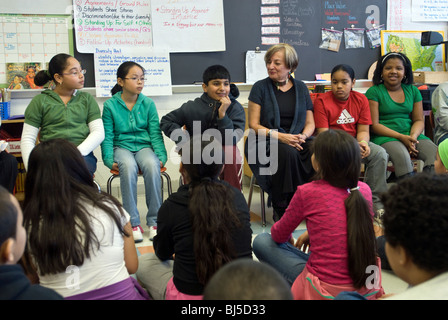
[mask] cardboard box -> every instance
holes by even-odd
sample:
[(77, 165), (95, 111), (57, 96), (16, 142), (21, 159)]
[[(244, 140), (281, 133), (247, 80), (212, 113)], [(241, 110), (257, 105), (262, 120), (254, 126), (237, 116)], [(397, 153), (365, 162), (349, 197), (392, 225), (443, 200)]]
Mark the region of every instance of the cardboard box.
[(414, 71), (413, 73), (414, 79), (414, 83), (423, 84), (439, 84), (448, 81), (448, 71), (426, 71), (422, 72), (418, 71)]

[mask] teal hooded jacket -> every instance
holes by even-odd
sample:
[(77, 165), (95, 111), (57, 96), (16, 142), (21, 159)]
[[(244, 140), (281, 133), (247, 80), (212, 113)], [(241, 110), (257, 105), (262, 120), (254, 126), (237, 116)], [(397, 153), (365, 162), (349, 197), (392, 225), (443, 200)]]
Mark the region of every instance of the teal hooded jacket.
[(132, 110), (128, 109), (121, 97), (121, 90), (104, 103), (102, 116), (105, 132), (105, 138), (101, 146), (103, 162), (107, 167), (112, 168), (114, 161), (114, 148), (118, 147), (126, 149), (132, 152), (136, 152), (144, 148), (148, 147), (152, 149), (162, 163), (165, 164), (167, 160), (167, 154), (162, 134), (160, 128), (159, 119), (156, 107), (154, 101), (150, 98), (140, 93)]

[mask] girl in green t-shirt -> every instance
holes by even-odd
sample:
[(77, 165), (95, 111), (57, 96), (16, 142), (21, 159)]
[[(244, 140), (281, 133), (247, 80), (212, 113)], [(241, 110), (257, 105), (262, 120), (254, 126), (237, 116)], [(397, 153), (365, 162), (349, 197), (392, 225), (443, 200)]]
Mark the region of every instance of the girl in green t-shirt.
[(424, 171), (433, 171), (437, 150), (436, 145), (427, 137), (423, 135), (424, 127), (424, 119), (422, 101), (422, 97), (419, 91), (413, 84), (412, 65), (408, 58), (402, 53), (391, 52), (383, 56), (378, 60), (376, 69), (372, 80), (374, 85), (365, 93), (369, 101), (372, 123), (372, 142), (381, 145), (389, 155), (389, 160), (393, 162), (395, 169), (395, 173), (398, 178), (414, 174), (411, 158), (416, 158), (424, 161)]

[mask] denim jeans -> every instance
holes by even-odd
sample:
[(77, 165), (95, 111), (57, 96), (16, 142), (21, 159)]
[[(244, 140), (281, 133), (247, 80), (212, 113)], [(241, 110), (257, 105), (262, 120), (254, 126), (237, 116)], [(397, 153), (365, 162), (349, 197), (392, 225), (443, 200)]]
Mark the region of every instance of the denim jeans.
[(259, 261), (267, 263), (279, 271), (291, 286), (303, 270), (309, 258), (309, 254), (305, 253), (287, 242), (279, 244), (272, 240), (270, 233), (261, 233), (253, 240), (253, 251)]
[(139, 168), (141, 171), (144, 179), (146, 203), (148, 209), (146, 217), (146, 222), (147, 226), (156, 226), (157, 213), (162, 203), (160, 165), (160, 161), (151, 148), (144, 148), (137, 152), (132, 152), (126, 149), (116, 147), (114, 150), (114, 161), (118, 164), (120, 175), (120, 185), (121, 189), (123, 206), (126, 211), (130, 214), (132, 227), (140, 225), (140, 215), (137, 208), (137, 183)]
[(85, 156), (84, 155), (84, 159), (86, 163), (88, 169), (92, 176), (93, 176), (97, 168), (97, 158), (95, 157), (93, 152), (92, 152)]

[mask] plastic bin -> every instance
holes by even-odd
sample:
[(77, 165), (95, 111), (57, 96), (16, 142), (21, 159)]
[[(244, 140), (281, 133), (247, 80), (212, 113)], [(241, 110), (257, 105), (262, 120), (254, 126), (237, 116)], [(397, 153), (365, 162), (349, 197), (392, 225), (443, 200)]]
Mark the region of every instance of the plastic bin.
[(2, 120), (6, 120), (10, 118), (10, 101), (6, 102), (0, 102), (0, 112), (1, 118)]

